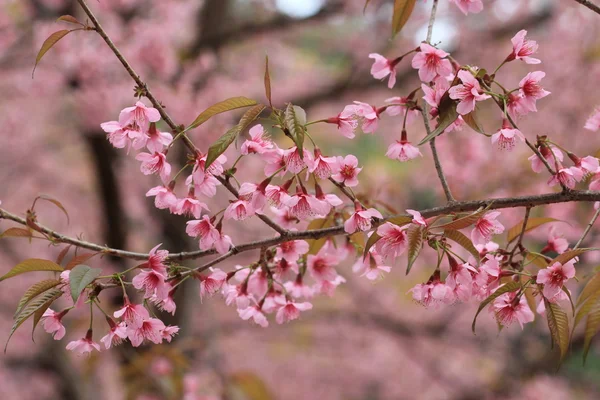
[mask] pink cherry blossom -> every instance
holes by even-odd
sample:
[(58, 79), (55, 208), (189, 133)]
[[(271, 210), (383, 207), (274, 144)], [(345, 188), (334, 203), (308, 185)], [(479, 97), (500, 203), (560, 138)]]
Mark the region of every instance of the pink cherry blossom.
[(397, 141), (389, 146), (386, 153), (386, 157), (404, 162), (408, 161), (422, 155), (418, 148), (414, 146), (409, 142), (405, 140), (400, 140), (402, 141)]
[(355, 138), (355, 133), (357, 129), (359, 124), (356, 115), (356, 105), (347, 105), (336, 117), (328, 118), (325, 122), (332, 124), (336, 124), (338, 128), (342, 135), (350, 139)]
[(332, 297), (334, 294), (336, 288), (341, 284), (346, 282), (346, 279), (339, 275), (336, 278), (330, 281), (328, 280), (321, 280), (316, 282), (313, 287), (313, 292), (323, 294)]
[(389, 222), (387, 222), (377, 228), (377, 234), (382, 237), (377, 241), (375, 245), (377, 252), (385, 258), (396, 258), (405, 252), (408, 246), (408, 241), (406, 231), (406, 229)]
[(116, 148), (123, 148), (128, 147), (128, 152), (132, 146), (136, 150), (143, 148), (146, 144), (149, 137), (145, 133), (138, 130), (138, 128), (134, 128), (130, 125), (124, 126), (116, 121), (110, 121), (100, 124), (101, 128), (107, 133), (107, 137), (110, 143)]
[(150, 107), (146, 107), (142, 102), (138, 101), (135, 106), (126, 108), (121, 111), (119, 117), (119, 123), (123, 126), (134, 124), (141, 129), (142, 132), (147, 132), (151, 122), (156, 122), (160, 120), (160, 115), (157, 109)]
[(572, 260), (563, 265), (557, 262), (546, 268), (539, 271), (536, 279), (536, 283), (544, 285), (542, 292), (547, 299), (551, 299), (557, 295), (562, 289), (564, 283), (575, 276), (575, 272), (574, 261)]
[(149, 341), (156, 344), (160, 344), (163, 340), (162, 336), (162, 332), (165, 328), (164, 322), (156, 318), (146, 318), (138, 325), (127, 325), (127, 335), (133, 347), (138, 347), (145, 341)]
[(561, 254), (567, 250), (569, 245), (567, 240), (559, 234), (556, 231), (555, 227), (553, 226), (549, 229), (548, 236), (547, 244), (541, 251), (541, 253), (552, 251)]
[[(550, 145), (551, 146), (543, 146), (538, 149), (544, 158), (550, 165), (554, 164), (556, 160), (562, 162), (564, 158), (563, 153), (559, 149), (554, 146)], [(532, 170), (537, 173), (541, 172), (546, 168), (542, 161), (538, 156), (534, 154), (528, 158), (531, 163)]]
[(177, 283), (176, 281), (166, 282), (167, 289), (166, 287), (167, 294), (165, 297), (162, 292), (163, 297), (158, 297), (155, 293), (155, 295), (149, 298), (149, 301), (162, 311), (168, 312), (174, 315), (176, 310), (176, 304), (174, 300), (174, 296), (176, 288), (173, 287), (173, 284)]
[(180, 328), (177, 326), (167, 326), (162, 330), (161, 335), (162, 339), (167, 341), (169, 343), (171, 342), (173, 337), (179, 332)]
[(471, 233), (471, 239), (474, 244), (484, 244), (490, 241), (493, 234), (501, 234), (505, 229), (503, 225), (495, 219), (501, 214), (499, 211), (493, 211), (487, 213), (483, 216), (477, 220)]
[(588, 118), (585, 124), (584, 128), (596, 132), (594, 131), (598, 131), (600, 128), (600, 107), (597, 107), (594, 111), (592, 115)]
[(434, 87), (430, 87), (425, 84), (421, 84), (421, 88), (424, 94), (423, 100), (431, 106), (430, 115), (435, 118), (438, 114), (438, 108), (442, 98), (449, 88), (449, 82), (445, 79), (441, 78), (434, 81)]
[(469, 13), (477, 14), (483, 10), (483, 5), (482, 0), (450, 0), (450, 2), (455, 4), (463, 14), (467, 15)]
[(550, 186), (563, 185), (571, 189), (575, 188), (577, 181), (577, 177), (580, 177), (579, 171), (574, 171), (569, 168), (560, 168), (556, 174), (552, 175), (549, 179), (547, 183)]
[(541, 71), (535, 71), (527, 74), (519, 83), (520, 91), (523, 97), (522, 104), (530, 111), (537, 112), (536, 101), (549, 95), (550, 93), (542, 88), (539, 82), (546, 76), (545, 72)]
[(450, 88), (449, 91), (450, 98), (460, 101), (457, 107), (457, 112), (462, 115), (465, 115), (471, 112), (475, 109), (476, 102), (489, 99), (491, 96), (483, 93), (479, 83), (475, 77), (468, 71), (464, 70), (460, 70), (457, 75), (463, 83)]
[(325, 203), (314, 196), (306, 193), (299, 187), (295, 195), (288, 197), (283, 204), (289, 208), (290, 215), (294, 216), (300, 220), (305, 220), (314, 215), (321, 215), (327, 208), (327, 203)]
[(309, 310), (313, 308), (312, 304), (308, 302), (297, 303), (290, 300), (287, 300), (285, 303), (281, 304), (276, 314), (276, 321), (279, 325), (299, 318), (301, 311), (305, 311)]
[(126, 297), (124, 307), (119, 310), (115, 311), (113, 315), (116, 318), (122, 318), (126, 322), (128, 326), (133, 325), (137, 326), (144, 320), (149, 318), (149, 313), (147, 309), (140, 304), (131, 304)]
[(306, 166), (306, 160), (310, 159), (310, 153), (305, 149), (303, 149), (303, 158), (300, 157), (298, 150), (296, 146), (291, 148), (283, 151), (283, 161), (286, 168), (286, 172), (289, 172), (293, 174), (296, 174), (302, 171)]
[(354, 111), (356, 116), (362, 121), (362, 131), (365, 133), (373, 133), (377, 130), (379, 117), (379, 110), (375, 107), (366, 103), (356, 101), (354, 102), (356, 105)]
[(361, 277), (365, 277), (369, 280), (375, 280), (381, 278), (383, 275), (383, 273), (389, 273), (392, 267), (384, 265), (383, 259), (377, 252), (375, 248), (371, 248), (368, 254), (364, 257), (359, 257), (355, 263), (352, 268), (354, 272), (360, 274)]
[(412, 60), (412, 67), (418, 70), (418, 74), (421, 81), (426, 82), (430, 82), (438, 76), (444, 77), (452, 73), (452, 63), (446, 58), (449, 54), (426, 43), (421, 43), (420, 50), (415, 55)]
[(171, 171), (171, 165), (167, 162), (166, 158), (166, 154), (158, 152), (154, 152), (153, 154), (142, 152), (136, 155), (135, 159), (142, 162), (140, 168), (141, 172), (145, 175), (151, 175), (157, 173), (161, 178), (163, 182), (167, 182), (169, 178)]
[(244, 309), (238, 309), (238, 313), (241, 319), (246, 320), (252, 319), (256, 324), (264, 328), (268, 327), (268, 322), (266, 317), (258, 306), (251, 306)]
[(370, 72), (372, 76), (376, 79), (382, 79), (389, 75), (388, 88), (393, 88), (396, 82), (396, 66), (397, 62), (394, 60), (389, 60), (381, 55), (376, 53), (371, 53), (368, 57), (375, 60), (371, 68)]
[(442, 303), (451, 303), (454, 299), (453, 290), (444, 283), (440, 282), (439, 278), (430, 279), (429, 283), (422, 284), (418, 284), (408, 291), (412, 292), (413, 300), (426, 307), (432, 306), (436, 307)]
[(420, 112), (414, 109), (408, 110), (410, 100), (406, 97), (392, 97), (385, 100), (385, 102), (390, 104), (386, 108), (385, 113), (391, 116), (399, 116), (404, 117), (406, 114), (406, 123), (410, 124), (416, 119), (420, 116)]
[(44, 330), (48, 333), (51, 333), (55, 340), (60, 340), (65, 336), (66, 330), (61, 321), (67, 311), (60, 312), (56, 312), (49, 308), (42, 314), (41, 321)]
[(318, 251), (316, 255), (309, 254), (307, 258), (307, 268), (312, 278), (318, 281), (326, 280), (329, 281), (333, 281), (338, 275), (335, 267), (340, 263), (341, 258), (329, 240), (327, 241), (323, 247)]
[(320, 149), (316, 148), (314, 150), (314, 157), (305, 160), (308, 167), (308, 171), (313, 174), (317, 177), (321, 179), (327, 179), (337, 172), (338, 165), (336, 157), (326, 157), (322, 155)]
[(227, 273), (215, 267), (208, 276), (200, 275), (196, 277), (200, 280), (200, 295), (201, 299), (205, 296), (211, 296), (219, 291), (223, 285), (226, 281), (227, 277)]
[(211, 219), (208, 215), (204, 215), (201, 219), (197, 220), (191, 220), (186, 222), (186, 233), (190, 236), (197, 238), (199, 238), (199, 246), (201, 250), (207, 250), (211, 248), (215, 242), (219, 237), (219, 233), (211, 221)]
[(155, 201), (154, 201), (156, 208), (161, 209), (172, 209), (176, 206), (177, 202), (177, 198), (171, 189), (162, 185), (151, 188), (146, 194), (146, 197), (155, 196)]
[(264, 180), (261, 184), (256, 184), (248, 182), (243, 182), (239, 190), (239, 197), (244, 200), (250, 203), (250, 207), (255, 212), (260, 214), (267, 203), (266, 189), (268, 185), (268, 180)]
[(93, 350), (100, 351), (100, 347), (97, 343), (92, 340), (92, 333), (91, 328), (84, 338), (74, 341), (69, 342), (66, 347), (67, 350), (73, 351), (81, 355), (86, 355), (90, 354)]
[(164, 275), (167, 275), (167, 267), (163, 262), (168, 258), (169, 254), (169, 250), (159, 250), (159, 247), (163, 244), (161, 243), (156, 246), (150, 250), (148, 260), (144, 263), (140, 265), (140, 267), (147, 268), (151, 269)]
[(112, 346), (116, 346), (122, 343), (127, 337), (127, 328), (125, 322), (121, 322), (117, 324), (109, 318), (106, 318), (110, 326), (110, 331), (100, 340), (104, 345), (106, 349), (110, 349)]
[(285, 172), (286, 164), (286, 160), (284, 159), (285, 151), (279, 148), (275, 144), (275, 148), (265, 152), (261, 156), (262, 159), (266, 164), (264, 168), (264, 175), (269, 176), (283, 175), (286, 171)]
[(298, 279), (293, 281), (289, 281), (285, 282), (284, 286), (287, 291), (292, 297), (297, 298), (309, 298), (313, 297), (314, 293), (313, 288), (305, 284), (302, 279), (302, 275), (298, 275)]
[(569, 153), (569, 157), (575, 164), (575, 166), (569, 168), (573, 173), (574, 178), (579, 182), (584, 178), (595, 172), (599, 169), (600, 165), (599, 161), (596, 157), (588, 156), (580, 158), (573, 154)]
[(505, 124), (503, 128), (499, 130), (494, 134), (492, 135), (491, 140), (492, 144), (496, 146), (499, 150), (506, 150), (511, 151), (515, 146), (517, 141), (525, 142), (525, 138), (521, 131), (513, 128)]
[(296, 262), (300, 256), (307, 253), (309, 249), (309, 246), (307, 242), (303, 240), (293, 240), (291, 241), (285, 242), (278, 246), (276, 252), (276, 256), (280, 258), (285, 258), (289, 262)]
[(522, 328), (525, 323), (531, 322), (534, 320), (534, 316), (533, 312), (527, 303), (525, 296), (519, 295), (518, 297), (516, 292), (506, 293), (501, 295), (495, 299), (492, 305), (493, 310), (498, 321), (503, 326), (508, 326), (517, 321)]
[(244, 220), (250, 216), (254, 215), (254, 210), (251, 205), (247, 200), (239, 199), (237, 201), (231, 202), (225, 211), (224, 216), (225, 219), (232, 219), (240, 221)]
[(224, 254), (228, 252), (233, 245), (232, 239), (228, 235), (224, 234), (221, 232), (219, 232), (219, 237), (216, 239), (214, 244), (215, 248), (219, 254)]
[(146, 142), (146, 145), (150, 153), (158, 152), (162, 152), (163, 148), (168, 145), (172, 142), (173, 138), (171, 134), (167, 132), (161, 132), (156, 128), (156, 124), (152, 123), (148, 132), (148, 138)]
[(242, 145), (240, 149), (240, 153), (244, 155), (252, 154), (254, 153), (258, 154), (262, 154), (269, 150), (273, 148), (273, 144), (270, 138), (266, 134), (262, 125), (259, 124), (252, 127), (249, 131), (250, 139), (246, 140)]
[(169, 288), (165, 281), (166, 280), (166, 276), (152, 269), (147, 270), (143, 270), (136, 275), (132, 280), (132, 284), (136, 289), (145, 291), (144, 298), (149, 298), (155, 295), (159, 298), (163, 298), (167, 296)]
[(345, 157), (337, 156), (338, 168), (338, 172), (332, 175), (332, 179), (345, 185), (349, 187), (354, 187), (358, 185), (358, 181), (357, 177), (359, 172), (363, 169), (358, 166), (358, 159), (353, 155), (348, 155)]
[(370, 230), (372, 226), (371, 222), (372, 218), (377, 218), (382, 219), (383, 217), (379, 211), (373, 208), (365, 210), (359, 204), (356, 210), (344, 223), (344, 228), (345, 232), (351, 234), (357, 231), (357, 230), (364, 231)]
[(178, 200), (174, 208), (173, 213), (179, 215), (183, 215), (196, 218), (196, 219), (200, 218), (203, 209), (204, 210), (209, 211), (208, 206), (204, 203), (197, 199), (193, 192), (191, 192), (184, 198)]
[(411, 209), (407, 209), (406, 212), (411, 215), (413, 216), (413, 218), (412, 223), (417, 225), (426, 226), (427, 226), (427, 222), (425, 220), (422, 216), (420, 212)]
[(526, 30), (520, 30), (511, 40), (513, 46), (513, 50), (507, 59), (507, 61), (511, 61), (517, 59), (523, 60), (526, 64), (538, 64), (542, 62), (538, 59), (529, 57), (536, 52), (538, 48), (538, 44), (534, 41), (525, 39), (527, 32)]

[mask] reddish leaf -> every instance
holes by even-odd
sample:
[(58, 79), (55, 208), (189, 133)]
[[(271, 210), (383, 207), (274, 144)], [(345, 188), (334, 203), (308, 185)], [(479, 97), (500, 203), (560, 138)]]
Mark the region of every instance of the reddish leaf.
[(0, 233), (0, 238), (5, 237), (25, 237), (32, 238), (33, 234), (30, 230), (21, 228), (14, 227), (10, 228), (9, 228), (1, 234)]
[(84, 263), (96, 255), (100, 253), (97, 252), (95, 253), (86, 253), (80, 254), (74, 257), (69, 261), (65, 267), (65, 270), (71, 270), (76, 266)]
[(36, 200), (39, 199), (44, 200), (50, 202), (56, 206), (64, 213), (67, 218), (68, 223), (70, 222), (69, 220), (69, 216), (66, 210), (62, 204), (62, 203), (55, 199), (49, 196), (45, 195), (41, 195), (36, 198)]
[(37, 56), (32, 74), (32, 78), (34, 73), (37, 66), (45, 54), (60, 40), (72, 31), (68, 30), (60, 30), (52, 34), (45, 40), (40, 49)]
[(83, 26), (85, 25), (83, 24), (74, 17), (70, 15), (62, 15), (56, 20), (57, 22), (60, 21), (66, 22)]
[(265, 93), (269, 103), (270, 107), (272, 108), (271, 86), (271, 82), (269, 70), (269, 63), (268, 54), (266, 57), (265, 66), (264, 83), (265, 89)]
[(41, 271), (47, 271), (62, 272), (63, 268), (59, 265), (49, 260), (39, 259), (27, 259), (20, 263), (14, 267), (7, 273), (1, 277), (0, 276), (0, 281), (2, 281), (24, 273), (30, 272)]
[(394, 5), (392, 21), (392, 37), (399, 33), (406, 23), (410, 17), (416, 4), (416, 0), (395, 0)]

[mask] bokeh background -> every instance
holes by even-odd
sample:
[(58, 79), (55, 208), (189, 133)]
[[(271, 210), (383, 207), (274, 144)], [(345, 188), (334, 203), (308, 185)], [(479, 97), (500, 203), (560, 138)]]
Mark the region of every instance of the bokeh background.
[[(87, 323), (86, 315), (69, 314), (66, 339), (58, 342), (39, 330), (33, 344), (27, 323), (13, 338), (7, 353), (0, 356), (0, 399), (138, 399), (322, 399), (375, 400), (402, 399), (599, 399), (600, 354), (595, 346), (585, 367), (580, 366), (582, 339), (577, 331), (569, 358), (558, 372), (543, 317), (521, 330), (514, 325), (499, 332), (491, 315), (482, 314), (476, 337), (469, 329), (477, 304), (457, 305), (434, 310), (415, 304), (406, 290), (428, 278), (434, 268), (426, 254), (408, 277), (404, 275), (405, 259), (396, 260), (391, 275), (375, 283), (353, 276), (349, 263), (337, 269), (349, 281), (331, 298), (316, 298), (313, 310), (294, 323), (264, 329), (243, 321), (217, 297), (200, 302), (197, 283), (186, 285), (180, 293), (177, 315), (164, 317), (183, 329), (172, 345), (104, 352), (85, 359), (65, 352), (66, 343), (82, 336)], [(364, 0), (89, 0), (103, 26), (177, 123), (190, 123), (201, 110), (227, 97), (241, 95), (263, 101), (264, 55), (269, 54), (274, 103), (292, 102), (307, 109), (309, 121), (334, 116), (355, 99), (381, 105), (386, 98), (407, 95), (420, 84), (408, 58), (399, 65), (398, 82), (393, 91), (370, 76), (368, 53), (375, 52), (394, 58), (424, 40), (431, 1), (419, 2), (412, 17), (399, 36), (390, 41), (391, 1), (373, 0), (363, 15)], [(132, 81), (100, 38), (92, 32), (78, 32), (68, 36), (45, 56), (32, 79), (31, 73), (38, 48), (49, 33), (69, 27), (54, 20), (65, 13), (85, 19), (74, 0), (0, 0), (0, 199), (4, 208), (22, 215), (40, 192), (58, 198), (70, 212), (71, 224), (50, 204), (37, 205), (40, 222), (61, 232), (120, 248), (146, 252), (159, 242), (173, 252), (198, 248), (184, 231), (185, 220), (154, 209), (145, 192), (157, 182), (140, 174), (134, 158), (110, 147), (98, 125), (134, 102)], [(521, 120), (522, 131), (532, 140), (545, 133), (583, 157), (600, 150), (600, 137), (581, 128), (600, 98), (600, 17), (571, 0), (484, 0), (484, 12), (464, 17), (448, 0), (441, 0), (433, 40), (462, 63), (493, 69), (511, 52), (510, 37), (523, 28), (540, 44), (538, 67), (515, 62), (503, 68), (498, 79), (513, 88), (526, 73), (539, 68), (548, 74), (542, 83), (553, 94), (538, 102), (539, 112)], [(428, 147), (421, 159), (403, 164), (384, 158), (387, 146), (400, 136), (400, 121), (385, 116), (376, 135), (347, 140), (331, 126), (314, 126), (311, 132), (326, 154), (355, 154), (363, 167), (358, 193), (384, 201), (389, 212), (425, 208), (443, 203)], [(525, 145), (508, 154), (492, 149), (489, 139), (468, 129), (442, 136), (437, 144), (455, 197), (465, 199), (549, 192), (545, 177), (531, 172)], [(21, 260), (32, 257), (55, 259), (62, 248), (15, 238), (0, 240), (0, 273), (4, 273)], [(535, 208), (534, 216), (550, 216), (571, 222), (556, 226), (573, 244), (594, 210), (587, 203)], [(17, 299), (37, 276), (23, 276), (0, 284), (0, 342), (7, 340)], [(237, 121), (240, 114), (232, 113), (214, 118), (190, 135), (202, 150)], [(229, 232), (237, 243), (267, 232), (256, 221), (247, 221)], [(480, 115), (487, 132), (500, 128), (500, 112), (491, 104), (481, 107)], [(95, 258), (92, 264), (109, 272), (131, 266), (127, 261)], [(599, 262), (593, 254), (582, 258), (577, 275), (584, 280)], [(544, 226), (524, 240), (533, 248), (542, 248), (548, 231)], [(249, 180), (262, 169), (256, 160), (245, 160), (241, 178)], [(500, 219), (508, 228), (522, 219), (523, 210), (505, 211)], [(104, 293), (105, 308), (116, 309), (122, 299)], [(226, 271), (249, 259), (242, 255), (221, 265)], [(425, 134), (418, 123), (408, 127), (414, 142)], [(586, 245), (600, 246), (598, 231), (593, 229)], [(222, 191), (213, 201), (224, 203), (226, 194)], [(12, 224), (0, 221), (2, 231)]]

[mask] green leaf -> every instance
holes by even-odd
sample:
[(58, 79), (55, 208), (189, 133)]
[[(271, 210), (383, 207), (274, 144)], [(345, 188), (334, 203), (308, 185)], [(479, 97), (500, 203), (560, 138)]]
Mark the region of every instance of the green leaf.
[(86, 253), (80, 254), (74, 257), (69, 261), (65, 267), (65, 270), (71, 270), (76, 266), (82, 264), (86, 262), (90, 259), (100, 253), (97, 252), (95, 253)]
[(5, 237), (25, 237), (32, 238), (33, 236), (32, 232), (30, 230), (16, 227), (13, 227), (9, 228), (1, 234), (0, 233), (0, 238)]
[(269, 63), (268, 54), (265, 59), (265, 68), (264, 81), (265, 93), (269, 103), (270, 107), (272, 108), (271, 84), (271, 82), (269, 68)]
[(392, 37), (399, 33), (406, 23), (410, 17), (416, 4), (416, 0), (395, 0), (394, 5), (392, 21)]
[(480, 257), (479, 252), (475, 247), (470, 239), (465, 235), (459, 231), (450, 229), (444, 230), (444, 235), (458, 244), (468, 251), (475, 259), (479, 265), (480, 261)]
[(266, 107), (265, 105), (260, 104), (252, 107), (243, 115), (239, 123), (229, 130), (212, 144), (208, 150), (207, 157), (205, 164), (205, 170), (207, 170), (212, 163), (222, 154), (227, 150), (227, 149), (246, 128), (254, 121), (255, 121)]
[(237, 109), (245, 107), (253, 106), (257, 104), (257, 102), (242, 96), (238, 97), (232, 97), (211, 106), (198, 115), (191, 125), (186, 128), (186, 131), (193, 129), (199, 126), (210, 119), (212, 117), (218, 114)]
[(36, 202), (39, 199), (44, 200), (50, 202), (56, 206), (64, 213), (67, 218), (68, 223), (70, 222), (69, 220), (69, 216), (65, 208), (62, 204), (62, 203), (55, 199), (49, 196), (45, 195), (41, 195), (36, 198)]
[(560, 361), (561, 363), (567, 353), (569, 345), (569, 339), (570, 333), (567, 314), (562, 310), (558, 304), (549, 302), (545, 297), (544, 302), (545, 304), (549, 330), (553, 341), (559, 348), (560, 352)]
[(438, 121), (437, 127), (420, 142), (419, 146), (424, 144), (428, 142), (441, 134), (447, 128), (457, 119), (459, 115), (456, 110), (457, 106), (456, 102), (450, 98), (447, 91), (442, 97), (440, 101)]
[(578, 306), (579, 309), (575, 315), (574, 326), (578, 326), (585, 316), (589, 314), (593, 308), (595, 308), (600, 302), (600, 291), (597, 291), (590, 296), (586, 298), (586, 300)]
[(569, 250), (559, 255), (548, 264), (551, 265), (558, 262), (559, 263), (563, 265), (572, 259), (584, 253), (589, 251), (600, 250), (600, 249), (596, 248), (578, 248), (580, 249)]
[[(552, 222), (562, 222), (559, 220), (554, 218), (544, 217), (538, 218), (528, 218), (527, 225), (525, 231), (526, 232), (530, 231), (544, 224)], [(518, 238), (522, 230), (523, 226), (523, 219), (516, 224), (508, 230), (507, 235), (507, 242), (509, 243)]]
[(597, 335), (600, 330), (600, 303), (596, 303), (594, 309), (590, 312), (586, 321), (586, 324), (584, 332), (583, 363), (585, 364), (587, 357), (591, 344), (592, 339)]
[(88, 266), (84, 265), (78, 265), (71, 270), (69, 277), (69, 281), (71, 290), (71, 294), (74, 302), (76, 302), (81, 292), (101, 274), (103, 270), (96, 268), (92, 268)]
[(474, 334), (475, 332), (476, 320), (481, 311), (490, 303), (498, 297), (503, 294), (516, 291), (521, 288), (521, 284), (517, 282), (511, 281), (501, 286), (493, 293), (480, 303), (479, 307), (475, 315), (472, 325), (472, 330)]
[(593, 295), (600, 293), (600, 273), (597, 273), (591, 278), (583, 289), (578, 299), (577, 304), (577, 308), (582, 304), (589, 298)]
[(303, 147), (305, 134), (306, 114), (304, 110), (297, 106), (293, 106), (290, 102), (286, 109), (284, 118), (285, 126), (289, 133), (291, 138), (296, 145), (300, 158), (303, 159)]
[(44, 292), (60, 284), (61, 282), (60, 280), (52, 279), (48, 279), (36, 283), (26, 290), (19, 302), (16, 310), (13, 318), (16, 318), (23, 308), (26, 305), (34, 298)]
[(51, 302), (59, 298), (63, 293), (60, 289), (55, 289), (48, 291), (34, 299), (17, 317), (12, 327), (4, 349), (5, 353), (10, 340), (12, 336), (19, 327), (31, 316), (39, 309), (45, 306), (46, 303)]
[(4, 276), (0, 277), (0, 282), (18, 275), (29, 272), (40, 271), (49, 271), (62, 272), (63, 268), (59, 265), (49, 260), (39, 259), (27, 259), (17, 265), (8, 272)]
[(485, 132), (483, 128), (479, 122), (476, 115), (476, 110), (462, 116), (463, 119), (467, 125), (477, 132), (484, 134), (485, 134)]
[(56, 21), (56, 22), (61, 21), (79, 25), (83, 26), (83, 24), (74, 17), (70, 15), (61, 15)]
[(421, 225), (413, 225), (408, 228), (407, 236), (408, 238), (408, 263), (406, 273), (408, 275), (421, 250), (423, 243), (423, 239), (425, 228)]
[(486, 213), (487, 209), (480, 209), (475, 212), (466, 216), (462, 217), (450, 222), (435, 228), (442, 228), (446, 230), (448, 229), (455, 230), (463, 229), (468, 227), (474, 224)]
[(544, 268), (548, 267), (548, 263), (545, 258), (540, 255), (527, 252), (525, 256), (525, 260), (529, 263), (531, 263), (539, 267), (540, 268)]
[(62, 30), (55, 32), (48, 37), (44, 42), (41, 47), (37, 55), (34, 67), (32, 74), (32, 78), (34, 73), (37, 66), (45, 54), (60, 40), (72, 31), (70, 30)]

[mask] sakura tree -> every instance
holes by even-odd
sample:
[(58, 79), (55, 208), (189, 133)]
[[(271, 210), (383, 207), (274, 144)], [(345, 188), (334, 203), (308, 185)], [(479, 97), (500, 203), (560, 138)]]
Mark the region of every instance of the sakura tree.
[[(0, 281), (37, 271), (52, 273), (29, 287), (18, 302), (11, 335), (29, 318), (59, 341), (66, 336), (64, 321), (72, 311), (86, 309), (90, 325), (65, 346), (67, 350), (86, 355), (120, 346), (169, 343), (181, 328), (164, 322), (157, 313), (177, 313), (176, 294), (185, 282), (197, 281), (201, 301), (222, 301), (236, 310), (240, 319), (264, 327), (293, 321), (314, 310), (314, 298), (335, 295), (339, 286), (346, 283), (340, 264), (350, 260), (353, 273), (368, 281), (382, 281), (393, 268), (404, 268), (408, 275), (421, 258), (434, 267), (428, 279), (409, 290), (414, 300), (427, 308), (442, 308), (458, 303), (479, 303), (471, 328), (484, 310), (495, 318), (500, 329), (517, 322), (521, 327), (533, 321), (536, 313), (545, 316), (549, 335), (564, 360), (575, 328), (584, 325), (584, 360), (600, 327), (600, 274), (582, 277), (578, 293), (572, 293), (564, 284), (575, 278), (580, 256), (599, 249), (583, 246), (600, 212), (600, 165), (594, 154), (576, 154), (565, 137), (520, 130), (521, 122), (543, 115), (545, 97), (554, 95), (544, 88), (543, 60), (537, 58), (538, 44), (525, 30), (516, 30), (498, 64), (477, 66), (459, 61), (432, 40), (439, 0), (432, 0), (424, 42), (389, 58), (375, 52), (364, 56), (372, 59), (371, 75), (395, 90), (399, 67), (406, 63), (421, 82), (414, 87), (401, 87), (402, 93), (374, 103), (357, 100), (327, 118), (315, 118), (293, 102), (273, 102), (273, 94), (280, 85), (272, 81), (268, 56), (263, 64), (264, 102), (240, 95), (215, 102), (190, 121), (175, 121), (141, 75), (137, 73), (101, 23), (102, 14), (94, 12), (85, 0), (76, 0), (86, 19), (63, 14), (58, 20), (66, 28), (52, 33), (42, 44), (34, 65), (52, 57), (51, 48), (75, 35), (93, 35), (97, 43), (103, 41), (131, 79), (136, 99), (111, 120), (99, 124), (111, 145), (139, 163), (139, 172), (155, 180), (146, 192), (160, 212), (183, 216), (188, 220), (178, 228), (198, 242), (198, 251), (172, 252), (158, 244), (146, 253), (116, 248), (66, 235), (43, 224), (44, 216), (35, 209), (47, 201), (70, 218), (60, 199), (42, 195), (33, 198), (27, 210), (0, 210), (0, 218), (14, 222), (1, 236), (45, 241), (61, 250), (56, 260), (31, 257), (15, 265)], [(345, 141), (379, 133), (384, 120), (393, 123), (395, 139), (381, 156), (404, 163), (423, 157), (422, 148), (430, 149), (432, 166), (446, 201), (435, 207), (399, 213), (375, 196), (358, 196), (365, 170), (359, 158), (352, 154), (324, 152), (319, 144), (319, 128), (331, 125)], [(490, 140), (486, 152), (509, 152), (521, 147), (529, 149), (528, 163), (544, 184), (527, 195), (463, 200), (450, 188), (461, 185), (448, 178), (436, 141), (462, 129)], [(573, 245), (562, 236), (558, 218), (531, 215), (540, 206), (567, 203), (592, 203), (595, 211)], [(192, 135), (214, 116), (243, 110), (241, 119), (207, 147), (198, 144)], [(392, 6), (392, 36), (399, 33), (411, 16), (417, 0), (396, 0)], [(235, 243), (232, 232), (252, 220), (260, 220), (264, 226), (251, 241)], [(102, 268), (103, 256), (137, 261), (133, 267), (110, 274)], [(538, 227), (553, 224), (546, 243), (536, 248), (523, 242)], [(450, 0), (464, 15), (481, 13), (485, 5), (481, 0)], [(577, 123), (582, 132), (600, 130), (600, 109), (590, 106), (590, 117)], [(495, 106), (494, 131), (483, 128), (478, 113), (485, 103)], [(113, 291), (120, 299), (120, 308), (110, 312), (99, 297)], [(521, 209), (522, 219), (511, 226), (502, 220), (504, 209)], [(526, 76), (512, 76), (507, 67), (519, 63), (528, 66)], [(229, 258), (248, 252), (248, 263), (231, 265)], [(600, 9), (591, 2), (576, 0), (599, 15)], [(418, 137), (415, 122), (423, 125), (425, 137)], [(78, 252), (67, 262), (67, 256), (74, 248)], [(182, 264), (191, 260), (196, 264), (193, 268)], [(182, 163), (177, 151), (186, 154)]]

